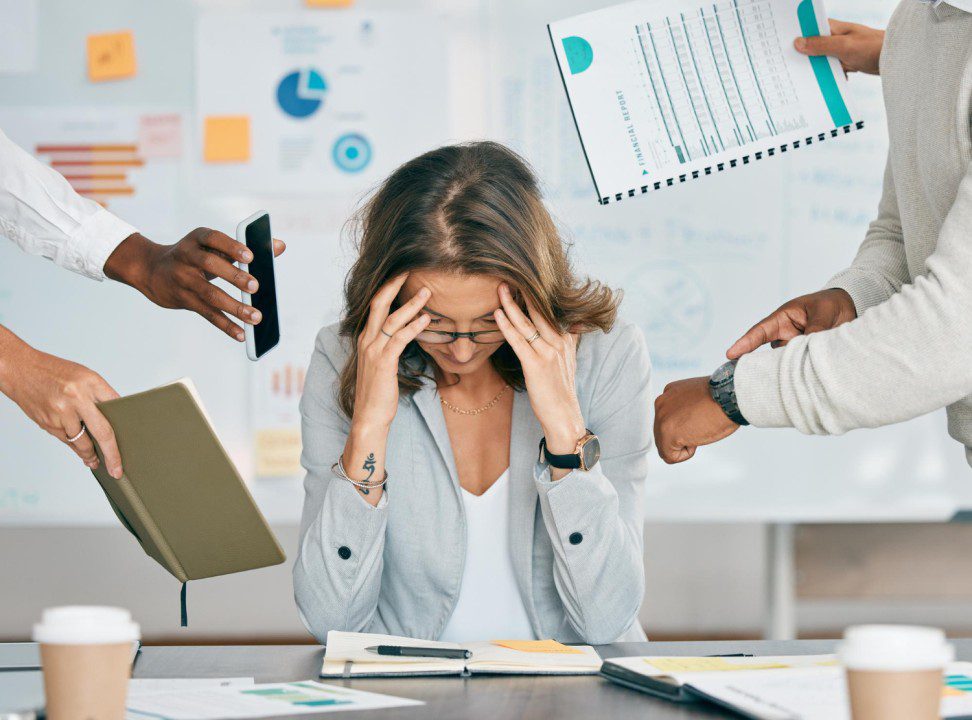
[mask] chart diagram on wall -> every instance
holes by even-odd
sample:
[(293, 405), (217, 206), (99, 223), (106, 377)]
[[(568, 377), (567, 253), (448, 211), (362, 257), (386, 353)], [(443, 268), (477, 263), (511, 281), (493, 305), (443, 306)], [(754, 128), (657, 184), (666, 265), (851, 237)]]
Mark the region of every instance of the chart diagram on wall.
[(199, 179), (206, 191), (219, 190), (230, 178), (235, 191), (287, 194), (355, 193), (372, 186), (400, 163), (446, 141), (448, 132), (445, 58), (436, 18), (418, 13), (360, 13), (352, 11), (339, 14), (208, 14), (200, 20), (198, 32), (198, 134), (201, 160)]

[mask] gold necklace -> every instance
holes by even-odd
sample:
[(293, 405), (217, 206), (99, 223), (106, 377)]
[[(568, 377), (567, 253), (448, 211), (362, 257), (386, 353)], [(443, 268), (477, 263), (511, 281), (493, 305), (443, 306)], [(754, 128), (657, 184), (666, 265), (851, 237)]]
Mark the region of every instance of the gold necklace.
[(480, 408), (469, 410), (459, 408), (453, 405), (440, 395), (440, 400), (443, 405), (453, 412), (462, 415), (477, 415), (489, 410), (495, 406), (509, 388), (510, 387), (507, 383), (497, 395), (486, 404)]

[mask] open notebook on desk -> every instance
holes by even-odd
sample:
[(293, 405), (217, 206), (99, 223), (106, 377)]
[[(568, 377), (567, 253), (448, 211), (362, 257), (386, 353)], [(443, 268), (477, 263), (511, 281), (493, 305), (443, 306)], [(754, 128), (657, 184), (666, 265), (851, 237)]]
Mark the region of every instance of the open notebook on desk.
[[(552, 641), (487, 641), (458, 644), (384, 635), (330, 631), (327, 636), (326, 652), (320, 675), (324, 677), (364, 677), (485, 674), (590, 675), (597, 673), (601, 665), (601, 658), (591, 646), (568, 646)], [(412, 657), (379, 656), (366, 649), (378, 645), (469, 650), (472, 656), (467, 659), (447, 659)]]
[(714, 675), (728, 673), (736, 675), (741, 671), (768, 670), (833, 666), (838, 663), (834, 655), (807, 655), (803, 656), (763, 656), (662, 657), (644, 656), (613, 658), (605, 662), (600, 671), (602, 676), (620, 685), (677, 702), (695, 702), (699, 700), (699, 695), (693, 692), (693, 683)]

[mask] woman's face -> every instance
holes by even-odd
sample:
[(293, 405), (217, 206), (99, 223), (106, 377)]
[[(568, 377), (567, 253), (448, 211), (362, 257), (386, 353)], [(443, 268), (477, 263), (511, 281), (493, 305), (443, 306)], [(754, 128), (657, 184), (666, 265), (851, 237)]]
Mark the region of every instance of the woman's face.
[[(431, 317), (428, 331), (481, 332), (500, 333), (492, 313), (500, 306), (498, 287), (503, 280), (485, 275), (462, 275), (438, 271), (412, 271), (403, 286), (399, 298), (400, 302), (406, 302), (424, 286), (432, 292), (424, 309)], [(460, 375), (473, 373), (483, 368), (488, 359), (502, 344), (502, 334), (497, 334), (498, 341), (481, 344), (464, 337), (450, 343), (436, 344), (418, 340), (419, 344), (435, 361), (442, 371)]]

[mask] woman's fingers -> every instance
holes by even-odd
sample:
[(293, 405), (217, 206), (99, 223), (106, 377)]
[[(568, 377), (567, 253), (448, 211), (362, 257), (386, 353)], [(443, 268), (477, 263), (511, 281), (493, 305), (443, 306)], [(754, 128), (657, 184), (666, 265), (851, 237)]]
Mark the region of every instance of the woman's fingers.
[(393, 335), (404, 327), (415, 318), (415, 317), (423, 308), (427, 300), (431, 295), (431, 291), (427, 288), (423, 287), (409, 300), (394, 312), (390, 314), (382, 326), (382, 330), (389, 335)]
[(527, 342), (526, 338), (510, 321), (503, 309), (498, 309), (494, 311), (494, 317), (500, 330), (506, 340), (511, 346), (521, 362), (536, 355), (531, 344)]
[[(90, 438), (86, 432), (82, 433), (83, 427), (81, 421), (73, 411), (68, 411), (70, 415), (61, 419), (61, 427), (57, 429), (52, 428), (51, 432), (65, 443), (81, 460), (86, 466), (92, 469), (98, 466), (98, 459)], [(69, 439), (77, 437), (73, 442)]]
[(522, 336), (525, 339), (531, 338), (537, 331), (530, 319), (526, 317), (523, 312), (515, 302), (509, 289), (505, 284), (500, 285), (499, 294), (505, 316)]
[[(99, 463), (97, 455), (89, 435), (85, 432), (74, 443), (70, 443), (71, 446), (82, 460), (86, 466), (92, 469), (96, 468)], [(77, 433), (77, 431), (69, 436), (74, 437)]]
[(384, 352), (392, 354), (397, 359), (401, 354), (407, 345), (417, 337), (428, 325), (431, 319), (430, 315), (423, 313), (423, 314), (394, 333), (387, 343)]
[(369, 340), (376, 338), (388, 315), (391, 305), (408, 276), (408, 273), (402, 273), (386, 283), (376, 294), (371, 302), (368, 317), (362, 339)]
[(123, 472), (121, 458), (113, 430), (108, 422), (96, 406), (92, 403), (86, 407), (81, 408), (81, 418), (90, 434), (98, 444), (104, 458), (107, 470), (114, 478), (121, 479)]
[(545, 341), (556, 347), (562, 336), (542, 315), (536, 308), (530, 300), (526, 298), (526, 304), (530, 319)]

